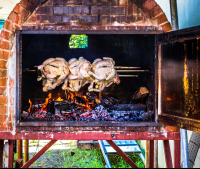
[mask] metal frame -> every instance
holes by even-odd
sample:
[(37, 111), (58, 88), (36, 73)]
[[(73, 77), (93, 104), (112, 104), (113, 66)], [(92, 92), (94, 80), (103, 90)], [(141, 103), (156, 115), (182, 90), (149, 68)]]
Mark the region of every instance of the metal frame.
[[(149, 126), (150, 127), (162, 127), (162, 123), (158, 123), (155, 119), (157, 119), (157, 115), (155, 115), (154, 122), (125, 122), (127, 123), (121, 122), (69, 122), (21, 122), (20, 114), (21, 112), (21, 93), (22, 65), (22, 35), (25, 34), (153, 34), (155, 35), (162, 32), (158, 31), (146, 31), (118, 30), (108, 30), (103, 31), (89, 30), (78, 30), (80, 31), (74, 30), (59, 31), (53, 30), (19, 30), (17, 31), (16, 32), (16, 41), (17, 47), (16, 45), (17, 57), (16, 62), (17, 66), (16, 77), (16, 108), (16, 119), (17, 129), (19, 130), (23, 130), (28, 127), (40, 126), (45, 127), (98, 127), (102, 127), (101, 130), (103, 130), (103, 127), (146, 127), (148, 131)], [(154, 110), (155, 114), (156, 114), (156, 109), (155, 107)], [(154, 81), (154, 85), (155, 87), (155, 83)], [(84, 128), (81, 129), (84, 130)]]
[[(163, 139), (165, 157), (166, 159), (166, 164), (167, 168), (173, 168), (172, 162), (170, 149), (169, 140), (174, 140), (174, 168), (176, 168), (180, 167), (180, 159), (181, 155), (180, 146), (180, 133), (176, 132), (176, 134), (171, 137), (167, 136), (166, 136), (164, 141)], [(32, 164), (43, 154), (55, 143), (58, 139), (51, 138), (53, 139), (36, 154), (28, 161), (21, 167), (23, 168), (27, 168)], [(134, 168), (138, 168), (130, 158), (114, 143), (110, 137), (107, 137), (107, 140), (106, 140), (117, 152), (130, 166)], [(148, 157), (147, 157), (150, 163), (150, 166), (145, 166), (147, 167), (154, 168), (154, 140), (160, 139), (162, 138), (158, 138), (152, 137), (152, 139), (150, 142), (149, 153), (150, 153)], [(8, 167), (11, 168), (13, 167), (13, 160), (14, 162), (13, 155), (13, 140), (9, 140), (9, 163)], [(32, 137), (28, 137), (31, 139), (35, 138), (35, 134), (31, 133)], [(90, 137), (87, 137), (87, 140), (92, 139), (92, 135), (90, 133)], [(135, 139), (134, 135), (130, 138)], [(58, 138), (61, 139), (67, 139), (65, 138)], [(39, 139), (43, 139), (42, 137)], [(74, 136), (73, 138), (70, 139), (74, 139)], [(82, 139), (81, 136), (80, 139)], [(47, 135), (46, 133), (45, 136)], [(15, 139), (17, 138), (12, 138)]]

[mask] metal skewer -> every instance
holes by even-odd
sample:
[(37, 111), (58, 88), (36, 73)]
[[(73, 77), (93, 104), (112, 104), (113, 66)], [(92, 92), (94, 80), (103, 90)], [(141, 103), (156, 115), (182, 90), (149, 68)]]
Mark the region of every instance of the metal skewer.
[(147, 72), (149, 70), (117, 70), (117, 72)]
[(119, 77), (138, 77), (138, 75), (119, 75)]
[(116, 66), (113, 68), (118, 69), (140, 69), (140, 67), (132, 67), (120, 66)]

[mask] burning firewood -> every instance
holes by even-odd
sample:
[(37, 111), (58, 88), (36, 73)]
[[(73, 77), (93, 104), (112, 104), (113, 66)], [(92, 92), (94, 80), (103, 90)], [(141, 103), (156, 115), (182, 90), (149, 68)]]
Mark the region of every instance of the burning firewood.
[(131, 104), (134, 100), (139, 100), (144, 98), (149, 94), (149, 90), (145, 87), (140, 87), (133, 95), (131, 99), (131, 103), (130, 101)]

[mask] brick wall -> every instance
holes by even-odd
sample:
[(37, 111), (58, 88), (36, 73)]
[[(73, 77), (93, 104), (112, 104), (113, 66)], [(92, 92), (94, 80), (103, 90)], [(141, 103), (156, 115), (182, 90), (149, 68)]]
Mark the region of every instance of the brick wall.
[(162, 11), (160, 7), (156, 4), (154, 0), (47, 0), (21, 0), (10, 13), (7, 20), (6, 20), (0, 35), (0, 131), (15, 131), (15, 87), (15, 78), (16, 70), (15, 66), (16, 52), (15, 34), (16, 30), (24, 29), (36, 29), (43, 30), (41, 29), (54, 30), (134, 30), (146, 30), (144, 31), (162, 29), (165, 31), (171, 30), (171, 26), (167, 20), (166, 16)]

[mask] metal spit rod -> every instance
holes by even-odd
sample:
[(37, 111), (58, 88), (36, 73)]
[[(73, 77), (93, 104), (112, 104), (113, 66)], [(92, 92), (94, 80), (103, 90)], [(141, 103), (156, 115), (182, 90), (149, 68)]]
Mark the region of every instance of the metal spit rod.
[(117, 72), (147, 72), (149, 70), (117, 70)]
[(119, 77), (138, 77), (138, 75), (119, 75)]
[(120, 66), (116, 66), (113, 68), (118, 69), (140, 69), (142, 67), (132, 67)]

